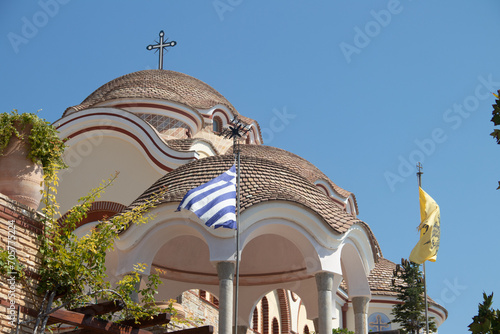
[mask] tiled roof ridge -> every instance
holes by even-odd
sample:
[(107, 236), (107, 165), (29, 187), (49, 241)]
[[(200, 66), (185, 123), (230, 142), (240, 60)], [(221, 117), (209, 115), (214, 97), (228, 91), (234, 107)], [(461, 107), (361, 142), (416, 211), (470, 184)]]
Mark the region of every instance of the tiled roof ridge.
[(255, 123), (259, 137), (261, 143), (264, 143), (262, 135), (262, 133), (260, 125), (258, 121), (244, 116), (240, 114), (238, 114), (238, 118), (244, 122), (246, 124), (250, 124)]
[(383, 258), (383, 254), (380, 245), (373, 232), (369, 225), (365, 222), (363, 221), (359, 221), (358, 223), (363, 226), (363, 227), (367, 233), (370, 237), (370, 241), (372, 248), (374, 251), (374, 257), (376, 262), (381, 258)]
[(357, 202), (354, 193), (351, 192), (342, 188), (335, 183), (325, 174), (318, 168), (312, 163), (300, 156), (294, 153), (287, 151), (283, 149), (271, 146), (263, 145), (258, 145), (258, 148), (254, 147), (257, 145), (242, 145), (242, 154), (250, 153), (250, 150), (260, 149), (264, 149), (268, 148), (272, 150), (278, 151), (285, 155), (291, 156), (295, 159), (298, 159), (309, 166), (314, 168), (316, 173), (318, 174), (315, 181), (318, 180), (322, 180), (328, 183), (331, 187), (339, 196), (347, 198), (352, 195), (356, 208), (356, 212), (358, 209)]
[(191, 148), (195, 142), (203, 142), (209, 145), (215, 151), (217, 155), (220, 155), (220, 153), (217, 149), (213, 144), (213, 143), (208, 140), (201, 138), (185, 138), (181, 139), (166, 139), (165, 141), (168, 146), (173, 149), (177, 151), (191, 151)]

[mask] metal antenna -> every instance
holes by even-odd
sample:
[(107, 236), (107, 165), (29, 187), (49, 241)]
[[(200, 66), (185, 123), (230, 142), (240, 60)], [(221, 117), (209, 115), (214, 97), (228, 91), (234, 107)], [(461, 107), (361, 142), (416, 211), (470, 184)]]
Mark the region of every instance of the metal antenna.
[(234, 321), (234, 333), (237, 333), (238, 327), (238, 298), (239, 292), (240, 248), (240, 228), (239, 224), (240, 218), (240, 150), (239, 139), (249, 131), (250, 127), (249, 125), (244, 123), (235, 116), (231, 122), (232, 124), (221, 134), (227, 139), (233, 139), (233, 153), (235, 156), (237, 175), (237, 214), (236, 245), (236, 267), (235, 290)]
[[(160, 42), (156, 42), (159, 43), (154, 45), (149, 45), (147, 46), (147, 50), (159, 49), (155, 51), (159, 51), (159, 69), (163, 69), (163, 52), (164, 48), (168, 47), (172, 47), (176, 45), (177, 43), (176, 41), (166, 42), (169, 40), (164, 40), (164, 32), (162, 29), (159, 34), (160, 38)], [(164, 51), (168, 52), (168, 49)]]

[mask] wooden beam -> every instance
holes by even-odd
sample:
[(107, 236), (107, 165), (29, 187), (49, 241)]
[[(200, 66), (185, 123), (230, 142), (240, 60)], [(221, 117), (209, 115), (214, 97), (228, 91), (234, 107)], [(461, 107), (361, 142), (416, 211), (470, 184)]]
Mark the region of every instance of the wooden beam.
[(125, 320), (121, 322), (120, 323), (120, 324), (130, 326), (136, 328), (145, 328), (150, 327), (155, 325), (159, 325), (168, 324), (170, 321), (170, 314), (166, 313), (161, 313), (151, 318), (145, 319), (140, 319), (138, 320), (139, 324), (135, 322), (135, 319)]
[(212, 334), (214, 333), (214, 329), (213, 326), (209, 325), (208, 326), (198, 327), (186, 329), (181, 330), (172, 332), (165, 332), (163, 333), (176, 334)]
[(92, 333), (109, 334), (153, 334), (149, 331), (148, 331), (133, 327), (114, 323), (114, 322), (97, 319), (91, 316), (67, 310), (60, 309), (50, 314), (50, 320), (53, 320), (58, 323), (63, 323), (81, 327), (84, 329), (89, 329), (93, 330)]
[(70, 311), (81, 313), (92, 316), (99, 315), (116, 312), (122, 310), (126, 305), (120, 300), (112, 300), (114, 301), (109, 301), (91, 305), (72, 309)]
[[(213, 326), (204, 326), (202, 327), (192, 328), (171, 332), (165, 332), (163, 333), (174, 334), (213, 334), (214, 330)], [(66, 333), (70, 334), (90, 334), (95, 333), (91, 330), (85, 329), (79, 329), (69, 332)]]
[[(106, 313), (121, 311), (124, 307), (124, 303), (120, 300), (115, 300), (113, 301), (109, 301), (82, 307), (71, 309), (70, 311), (92, 316), (99, 315), (108, 314)], [(51, 325), (59, 322), (50, 318), (46, 325)]]

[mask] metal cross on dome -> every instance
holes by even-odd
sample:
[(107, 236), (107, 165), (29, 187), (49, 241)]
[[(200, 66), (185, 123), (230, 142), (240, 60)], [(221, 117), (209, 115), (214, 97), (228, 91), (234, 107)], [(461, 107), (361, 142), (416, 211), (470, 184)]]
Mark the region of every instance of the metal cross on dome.
[(164, 40), (164, 32), (162, 29), (159, 34), (160, 38), (160, 42), (156, 42), (159, 44), (153, 45), (149, 45), (147, 46), (147, 50), (159, 49), (159, 69), (163, 69), (163, 49), (167, 47), (172, 47), (176, 45), (177, 43), (176, 41), (166, 42), (169, 40)]

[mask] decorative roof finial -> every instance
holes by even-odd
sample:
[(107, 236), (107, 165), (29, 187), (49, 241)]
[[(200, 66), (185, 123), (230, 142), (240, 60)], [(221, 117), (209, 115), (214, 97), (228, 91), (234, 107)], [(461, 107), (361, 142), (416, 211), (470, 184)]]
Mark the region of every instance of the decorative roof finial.
[(159, 51), (159, 69), (163, 69), (163, 49), (167, 47), (172, 47), (176, 45), (176, 41), (166, 42), (169, 40), (164, 40), (164, 32), (162, 29), (159, 34), (160, 38), (160, 42), (156, 42), (159, 44), (153, 45), (149, 45), (147, 46), (147, 50), (158, 49)]

